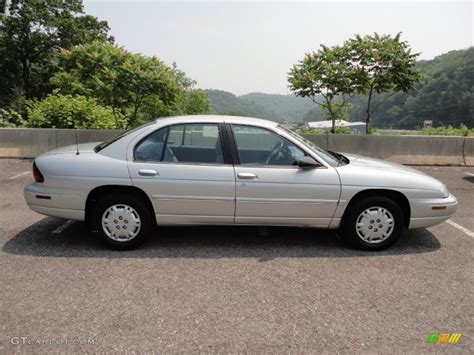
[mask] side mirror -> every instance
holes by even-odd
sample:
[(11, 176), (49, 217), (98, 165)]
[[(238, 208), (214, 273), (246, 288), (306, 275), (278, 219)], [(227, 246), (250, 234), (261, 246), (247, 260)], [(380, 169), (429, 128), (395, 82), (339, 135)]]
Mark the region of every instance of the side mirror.
[(311, 157), (307, 156), (305, 156), (300, 159), (299, 158), (298, 165), (299, 167), (304, 169), (313, 168), (321, 166), (321, 164), (319, 163)]

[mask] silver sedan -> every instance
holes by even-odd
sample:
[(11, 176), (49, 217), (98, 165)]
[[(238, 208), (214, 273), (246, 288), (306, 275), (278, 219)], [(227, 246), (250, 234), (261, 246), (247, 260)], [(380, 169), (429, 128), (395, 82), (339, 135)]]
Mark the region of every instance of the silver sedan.
[(356, 155), (339, 153), (323, 150), (295, 133), (274, 122), (250, 118), (221, 116), (186, 116), (161, 119), (127, 132), (107, 142), (64, 147), (39, 155), (33, 164), (34, 182), (26, 187), (24, 191), (26, 201), (33, 210), (42, 214), (68, 219), (84, 221), (114, 249), (129, 249), (139, 246), (157, 225), (194, 225), (199, 224), (297, 226), (332, 229), (337, 229), (340, 236), (351, 246), (369, 250), (380, 250), (393, 244), (406, 228), (421, 228), (439, 224), (454, 214), (457, 208), (457, 200), (441, 182), (412, 168), (388, 162)]

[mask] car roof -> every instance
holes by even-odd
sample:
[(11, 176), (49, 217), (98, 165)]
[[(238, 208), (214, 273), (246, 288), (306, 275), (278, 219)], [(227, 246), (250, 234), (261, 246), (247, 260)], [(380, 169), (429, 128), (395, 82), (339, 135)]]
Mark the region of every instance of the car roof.
[(275, 128), (278, 124), (277, 122), (247, 117), (230, 116), (222, 115), (189, 115), (187, 116), (179, 116), (160, 118), (125, 133), (110, 141), (100, 152), (103, 154), (113, 158), (126, 160), (126, 156), (122, 156), (127, 151), (127, 147), (133, 140), (149, 134), (158, 129), (172, 125), (190, 123), (231, 123), (256, 126), (270, 129)]
[(279, 124), (277, 122), (261, 119), (256, 118), (235, 116), (217, 115), (188, 115), (186, 116), (178, 116), (162, 118), (157, 119), (156, 123), (162, 126), (173, 124), (192, 123), (222, 123), (222, 122), (238, 124), (246, 124), (255, 125), (263, 127), (267, 127), (272, 128), (277, 126)]

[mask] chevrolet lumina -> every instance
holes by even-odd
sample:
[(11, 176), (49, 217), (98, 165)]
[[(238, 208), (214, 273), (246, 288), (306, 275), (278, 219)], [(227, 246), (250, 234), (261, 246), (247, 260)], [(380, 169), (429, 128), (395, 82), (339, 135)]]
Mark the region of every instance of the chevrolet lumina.
[(85, 222), (114, 249), (132, 249), (141, 244), (157, 225), (247, 225), (292, 226), (335, 229), (343, 240), (353, 247), (369, 250), (381, 250), (393, 244), (405, 229), (422, 228), (439, 224), (454, 214), (457, 208), (457, 200), (440, 181), (412, 168), (393, 163), (352, 154), (346, 154), (324, 150), (304, 138), (274, 122), (252, 118), (221, 116), (185, 116), (161, 119), (132, 130), (104, 143), (81, 144), (52, 150), (37, 157), (33, 165), (34, 182), (25, 187), (24, 194), (29, 207), (40, 214)]

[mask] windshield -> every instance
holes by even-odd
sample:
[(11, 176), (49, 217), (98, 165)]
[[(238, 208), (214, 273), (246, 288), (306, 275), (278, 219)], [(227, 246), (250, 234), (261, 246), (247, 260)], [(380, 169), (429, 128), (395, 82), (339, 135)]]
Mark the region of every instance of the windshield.
[(151, 124), (155, 122), (151, 122), (144, 125), (130, 129), (108, 140), (101, 143), (94, 148), (94, 151), (97, 153), (111, 144), (115, 142), (125, 136), (135, 131)]
[(278, 127), (298, 140), (305, 144), (305, 146), (311, 150), (315, 153), (328, 164), (335, 167), (340, 165), (341, 161), (339, 157), (340, 155), (336, 153), (331, 152), (321, 148), (312, 142), (302, 136), (291, 130), (279, 124)]

